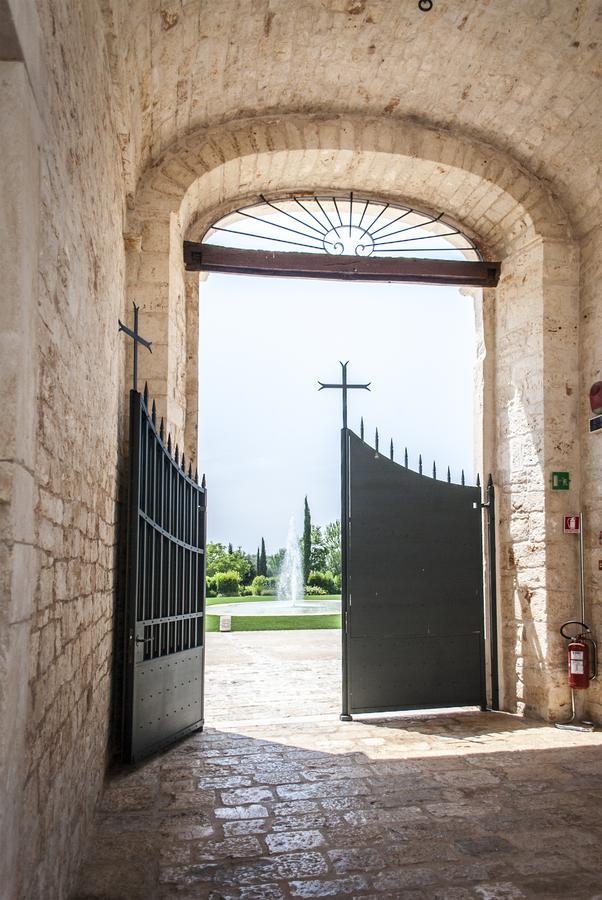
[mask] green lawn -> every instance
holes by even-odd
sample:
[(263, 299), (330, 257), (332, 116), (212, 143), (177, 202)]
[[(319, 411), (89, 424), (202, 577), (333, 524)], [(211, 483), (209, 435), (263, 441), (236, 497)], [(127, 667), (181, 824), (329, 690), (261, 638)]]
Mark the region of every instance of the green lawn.
[[(341, 627), (341, 614), (319, 614), (315, 615), (285, 616), (232, 616), (232, 631), (250, 631), (293, 630), (305, 629), (309, 630), (326, 629), (337, 629)], [(246, 597), (225, 597), (207, 598), (207, 607), (219, 604), (277, 600), (276, 596), (248, 596)], [(212, 615), (208, 609), (206, 617), (206, 632), (219, 632), (219, 614)], [(340, 595), (326, 595), (319, 597), (305, 597), (306, 602), (326, 600), (340, 599)]]

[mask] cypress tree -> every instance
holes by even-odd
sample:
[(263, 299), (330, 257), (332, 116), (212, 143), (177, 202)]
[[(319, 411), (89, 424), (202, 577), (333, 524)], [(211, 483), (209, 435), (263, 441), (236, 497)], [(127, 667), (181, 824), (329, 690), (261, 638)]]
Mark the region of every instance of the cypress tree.
[(262, 536), (261, 542), (260, 565), (260, 570), (259, 574), (267, 576), (267, 561), (264, 538)]
[(311, 546), (311, 519), (310, 510), (306, 495), (304, 503), (304, 518), (303, 541), (303, 571), (304, 583), (307, 584), (310, 572)]
[(256, 557), (256, 573), (257, 575), (261, 574), (260, 571), (260, 552), (259, 548), (257, 548)]
[(228, 545), (228, 554), (231, 555), (233, 554), (233, 547), (231, 541)]

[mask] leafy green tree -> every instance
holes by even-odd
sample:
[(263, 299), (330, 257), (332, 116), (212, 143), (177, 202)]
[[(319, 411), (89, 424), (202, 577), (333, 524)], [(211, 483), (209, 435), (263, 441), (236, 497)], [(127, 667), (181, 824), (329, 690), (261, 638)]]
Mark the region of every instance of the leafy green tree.
[(267, 563), (268, 575), (275, 578), (279, 576), (284, 558), (285, 554), (285, 548), (281, 548), (274, 554), (272, 554), (267, 557)]
[(311, 516), (307, 496), (305, 496), (304, 505), (304, 524), (303, 535), (302, 554), (303, 576), (304, 584), (307, 584), (307, 580), (309, 576), (311, 565)]
[(331, 572), (335, 575), (340, 575), (341, 571), (341, 526), (340, 521), (337, 521), (327, 524), (324, 529), (322, 541), (326, 556), (325, 563), (325, 570)]
[(322, 572), (326, 570), (326, 550), (324, 546), (321, 528), (318, 526), (312, 526), (311, 530), (310, 567), (309, 572)]
[(207, 576), (210, 577), (219, 573), (235, 571), (238, 575), (241, 583), (245, 584), (249, 582), (252, 569), (251, 563), (248, 556), (239, 550), (229, 553), (225, 546), (220, 543), (209, 543), (206, 548), (207, 558)]

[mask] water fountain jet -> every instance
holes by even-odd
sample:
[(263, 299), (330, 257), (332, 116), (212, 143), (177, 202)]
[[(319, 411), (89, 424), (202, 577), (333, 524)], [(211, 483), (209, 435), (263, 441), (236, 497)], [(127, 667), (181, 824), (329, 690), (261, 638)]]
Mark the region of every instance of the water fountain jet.
[(278, 580), (277, 595), (279, 601), (295, 606), (303, 599), (304, 589), (299, 538), (296, 530), (294, 516), (291, 516), (289, 523), (286, 548), (281, 570)]

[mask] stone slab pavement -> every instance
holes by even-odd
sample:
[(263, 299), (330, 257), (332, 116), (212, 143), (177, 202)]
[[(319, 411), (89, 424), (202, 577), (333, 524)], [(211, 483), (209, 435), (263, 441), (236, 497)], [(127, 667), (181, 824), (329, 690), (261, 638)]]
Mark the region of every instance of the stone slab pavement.
[(209, 724), (237, 721), (275, 721), (295, 717), (336, 715), (340, 712), (341, 696), (341, 631), (336, 629), (326, 630), (294, 631), (207, 633), (206, 641), (205, 721)]
[[(222, 668), (225, 684), (208, 690), (207, 714), (223, 715), (207, 728), (148, 761), (115, 771), (107, 784), (89, 850), (73, 900), (193, 900), (282, 900), (286, 898), (390, 898), (394, 900), (520, 900), (526, 898), (602, 900), (602, 733), (560, 732), (549, 725), (499, 713), (461, 712), (338, 721), (338, 693), (333, 690), (334, 711), (295, 718), (315, 669), (326, 678), (329, 637), (298, 631), (290, 644), (268, 635), (269, 650), (258, 656), (254, 638), (208, 644), (208, 672)], [(247, 684), (262, 685), (286, 713), (279, 719)], [(239, 678), (244, 717), (235, 722)], [(303, 654), (314, 654), (303, 672)], [(240, 673), (230, 654), (235, 649)]]

